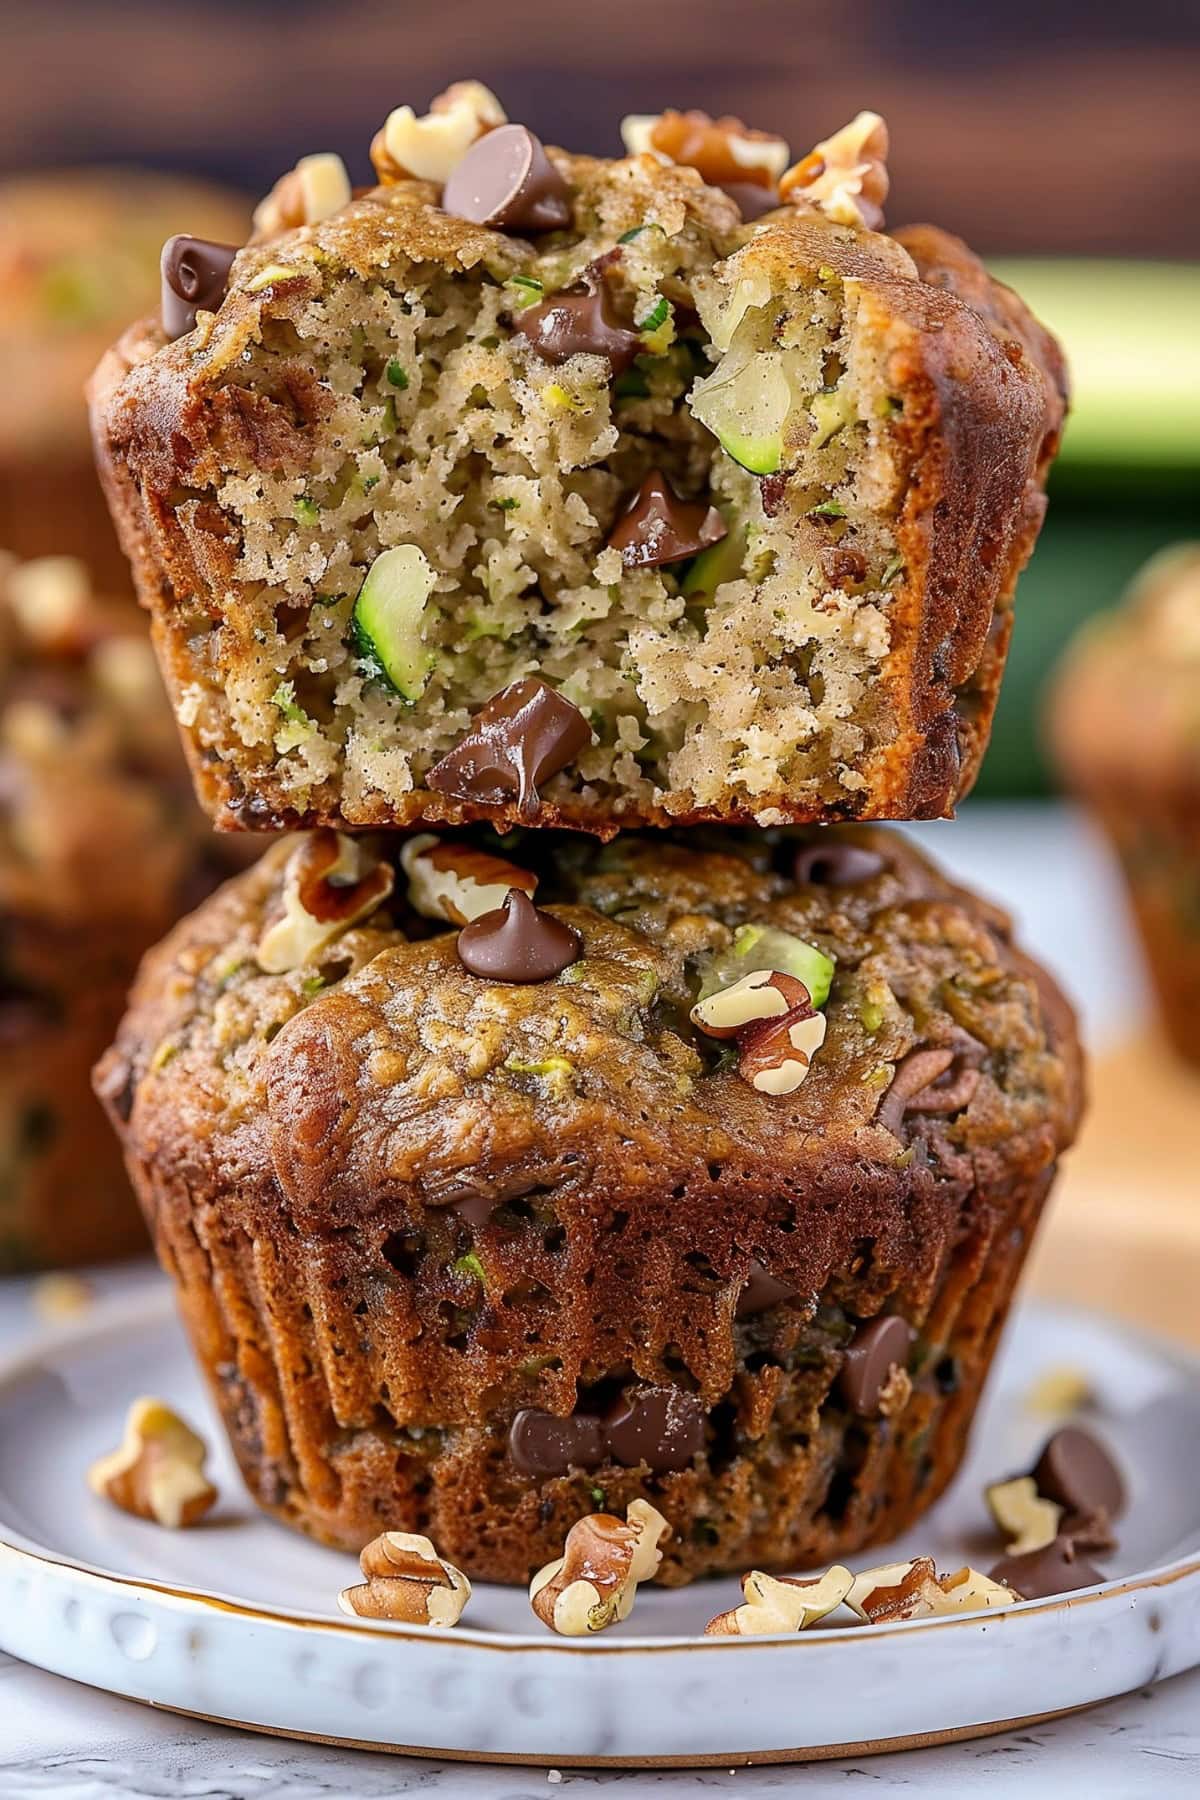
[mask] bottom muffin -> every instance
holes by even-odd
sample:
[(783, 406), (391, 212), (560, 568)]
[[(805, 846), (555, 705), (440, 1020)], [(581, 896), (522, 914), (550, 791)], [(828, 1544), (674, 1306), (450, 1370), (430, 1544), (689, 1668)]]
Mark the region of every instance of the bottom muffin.
[(518, 1583), (557, 1553), (574, 1518), (646, 1495), (674, 1527), (662, 1578), (827, 1561), (894, 1534), (933, 1501), (955, 1471), (1013, 1287), (1080, 1103), (1078, 1047), (1070, 1012), (1050, 981), (1011, 946), (1004, 916), (946, 881), (905, 839), (876, 829), (626, 836), (609, 845), (550, 833), (349, 840), (329, 832), (284, 841), (185, 920), (145, 962), (117, 1041), (96, 1076), (249, 1488), (264, 1507), (324, 1541), (355, 1550), (383, 1528), (423, 1532), (472, 1576)]
[(1200, 1065), (1200, 543), (1176, 545), (1153, 558), (1141, 572), (1120, 608), (1091, 622), (1070, 649), (1058, 674), (1050, 717), (1052, 743), (1060, 771), (1106, 834), (1119, 860), (1167, 1035), (1181, 1056)]

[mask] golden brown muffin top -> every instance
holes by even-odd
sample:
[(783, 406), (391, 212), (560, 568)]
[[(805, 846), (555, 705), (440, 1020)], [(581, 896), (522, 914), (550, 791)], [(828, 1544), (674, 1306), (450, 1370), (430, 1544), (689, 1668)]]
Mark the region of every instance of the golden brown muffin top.
[[(404, 850), (391, 838), (340, 839), (332, 832), (283, 841), (187, 920), (147, 959), (100, 1087), (126, 1096), (119, 1110), (137, 1151), (184, 1142), (216, 1177), (240, 1167), (251, 1191), (275, 1183), (304, 1229), (365, 1217), (383, 1202), (413, 1211), (548, 1186), (572, 1192), (616, 1156), (626, 1185), (640, 1167), (648, 1195), (704, 1166), (766, 1194), (778, 1183), (907, 1182), (915, 1175), (986, 1187), (1045, 1169), (1072, 1136), (1080, 1104), (1077, 1047), (1068, 1009), (1051, 982), (1011, 947), (1004, 915), (949, 883), (904, 838), (873, 828), (825, 832), (695, 831), (680, 837), (626, 835), (611, 845), (547, 832), (412, 839)], [(828, 994), (814, 983), (810, 999), (823, 1024), (806, 1078), (783, 1094), (757, 1088), (743, 1037), (711, 1037), (691, 1015), (699, 995), (762, 963), (800, 967), (813, 948), (832, 964)], [(519, 981), (469, 973), (464, 945), (444, 914), (446, 887), (420, 879), (419, 858), (441, 851), (468, 883), (535, 885), (536, 909), (576, 935), (577, 955), (548, 979)], [(295, 906), (313, 862), (345, 861), (336, 885)], [(469, 885), (449, 888), (449, 910), (473, 911)], [(478, 864), (481, 853), (507, 860), (508, 870)]]

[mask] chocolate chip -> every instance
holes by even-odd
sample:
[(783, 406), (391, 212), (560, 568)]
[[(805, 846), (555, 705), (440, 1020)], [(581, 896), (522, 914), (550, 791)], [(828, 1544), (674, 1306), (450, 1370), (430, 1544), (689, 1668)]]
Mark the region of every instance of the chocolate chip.
[(516, 799), (523, 818), (533, 818), (540, 804), (539, 785), (570, 763), (591, 740), (590, 726), (578, 708), (546, 683), (531, 677), (516, 681), (489, 700), (472, 721), (472, 729), (459, 744), (426, 773), (426, 786), (463, 800), (497, 804)]
[(758, 1315), (783, 1300), (795, 1298), (797, 1291), (795, 1287), (777, 1279), (769, 1273), (757, 1259), (751, 1261), (746, 1281), (738, 1298), (735, 1314), (736, 1318), (743, 1319)]
[(536, 906), (522, 890), (511, 887), (501, 907), (478, 916), (460, 931), (456, 945), (461, 963), (470, 973), (485, 979), (508, 983), (533, 983), (552, 979), (577, 960), (582, 951), (579, 933)]
[(604, 1420), (608, 1448), (613, 1459), (627, 1468), (644, 1463), (655, 1473), (684, 1470), (705, 1447), (705, 1409), (699, 1397), (672, 1387), (650, 1386), (629, 1391), (611, 1406)]
[(690, 556), (724, 538), (728, 529), (718, 509), (702, 502), (686, 502), (677, 495), (659, 470), (648, 474), (610, 534), (607, 547), (618, 549), (625, 567), (649, 567), (675, 562)]
[(916, 1334), (906, 1321), (893, 1314), (874, 1319), (859, 1328), (846, 1350), (839, 1378), (839, 1389), (844, 1400), (854, 1414), (870, 1417), (876, 1410), (893, 1369), (906, 1369), (910, 1349)]
[(737, 206), (744, 222), (749, 222), (782, 205), (777, 189), (750, 182), (723, 182), (718, 184), (722, 190)]
[(230, 270), (237, 253), (237, 247), (184, 235), (176, 235), (166, 241), (161, 254), (161, 311), (163, 328), (168, 338), (174, 341), (193, 329), (198, 310), (216, 311), (225, 295)]
[(564, 291), (518, 314), (513, 321), (513, 332), (526, 338), (541, 357), (557, 365), (580, 353), (599, 355), (607, 359), (613, 376), (627, 370), (645, 347), (639, 333), (620, 320), (613, 310), (608, 288), (601, 277), (584, 288)]
[(820, 842), (805, 844), (797, 851), (793, 866), (793, 879), (796, 884), (835, 887), (853, 886), (871, 880), (885, 868), (886, 864), (882, 855), (858, 845), (835, 840), (827, 843)]
[(1089, 1514), (1097, 1511), (1113, 1518), (1119, 1516), (1125, 1507), (1125, 1488), (1120, 1472), (1106, 1450), (1086, 1432), (1074, 1427), (1066, 1427), (1053, 1434), (1046, 1444), (1032, 1473), (1039, 1493), (1062, 1506), (1070, 1513)]
[(602, 1420), (593, 1413), (578, 1413), (564, 1417), (533, 1408), (523, 1408), (512, 1419), (508, 1439), (509, 1457), (520, 1472), (541, 1478), (563, 1474), (573, 1467), (590, 1470), (599, 1466), (605, 1459), (605, 1439)]
[(1070, 1538), (1059, 1535), (1053, 1542), (1038, 1550), (1005, 1556), (990, 1570), (990, 1578), (1006, 1584), (1025, 1600), (1040, 1599), (1099, 1584), (1107, 1578), (1077, 1553), (1076, 1546)]
[(705, 1410), (700, 1398), (672, 1387), (645, 1386), (628, 1389), (602, 1415), (582, 1410), (565, 1418), (528, 1407), (518, 1412), (510, 1425), (508, 1444), (510, 1459), (521, 1472), (541, 1477), (563, 1474), (573, 1467), (592, 1470), (608, 1459), (628, 1468), (644, 1464), (655, 1473), (685, 1470), (705, 1445)]
[(523, 125), (508, 124), (489, 131), (475, 142), (445, 182), (442, 203), (443, 211), (463, 219), (498, 229), (541, 231), (565, 227), (571, 222), (572, 212), (568, 185), (549, 160), (539, 139)]

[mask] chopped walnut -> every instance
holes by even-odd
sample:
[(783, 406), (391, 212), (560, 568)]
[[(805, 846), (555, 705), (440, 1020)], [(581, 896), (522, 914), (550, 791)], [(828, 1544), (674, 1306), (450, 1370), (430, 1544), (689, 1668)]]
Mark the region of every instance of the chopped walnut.
[(583, 1635), (598, 1632), (630, 1615), (639, 1583), (653, 1578), (661, 1561), (660, 1540), (670, 1533), (666, 1519), (646, 1501), (638, 1499), (629, 1504), (625, 1522), (605, 1513), (591, 1514), (577, 1521), (568, 1534), (562, 1557), (546, 1565), (534, 1577), (529, 1588), (530, 1605), (543, 1624), (561, 1635)]
[(353, 193), (342, 157), (332, 153), (318, 153), (301, 158), (294, 168), (280, 178), (270, 192), (257, 206), (253, 215), (254, 241), (261, 241), (284, 231), (321, 222), (349, 203)]
[(745, 1604), (710, 1619), (705, 1629), (706, 1635), (763, 1635), (804, 1630), (832, 1613), (846, 1598), (855, 1580), (848, 1569), (836, 1564), (818, 1578), (807, 1580), (776, 1578), (757, 1570), (748, 1573), (741, 1579)]
[(761, 1022), (744, 1030), (739, 1037), (738, 1073), (757, 1091), (775, 1096), (785, 1096), (795, 1092), (807, 1077), (813, 1058), (823, 1045), (826, 1032), (826, 1017), (805, 1003), (793, 1008), (778, 1018)]
[(714, 119), (704, 111), (667, 109), (657, 115), (629, 115), (622, 121), (621, 134), (629, 155), (651, 153), (666, 161), (694, 168), (708, 185), (747, 184), (774, 190), (788, 164), (788, 144), (776, 135), (749, 128), (739, 118), (727, 115)]
[(370, 154), (379, 182), (386, 185), (414, 177), (442, 185), (478, 137), (507, 122), (507, 115), (497, 97), (477, 79), (457, 82), (435, 98), (428, 114), (418, 117), (410, 105), (395, 108), (373, 140)]
[(1017, 1598), (1010, 1588), (969, 1567), (938, 1577), (932, 1558), (925, 1557), (878, 1566), (856, 1575), (846, 1596), (846, 1603), (864, 1623), (883, 1623), (999, 1608), (1014, 1604)]
[(780, 198), (795, 205), (810, 206), (837, 223), (860, 229), (880, 230), (884, 222), (883, 207), (890, 187), (886, 161), (889, 145), (887, 123), (876, 113), (863, 112), (781, 175)]
[(356, 1617), (403, 1622), (407, 1624), (447, 1627), (457, 1624), (472, 1593), (470, 1582), (458, 1568), (441, 1558), (428, 1536), (384, 1531), (362, 1550), (360, 1564), (365, 1582), (342, 1590), (337, 1598), (342, 1611)]
[(256, 960), (266, 973), (281, 974), (302, 966), (342, 934), (376, 910), (392, 892), (395, 875), (390, 865), (371, 856), (359, 841), (327, 828), (303, 836), (287, 865), (284, 878), (283, 913), (265, 931), (256, 950)]
[(1058, 1535), (1065, 1508), (1039, 1495), (1033, 1476), (1024, 1476), (987, 1486), (985, 1497), (995, 1522), (1006, 1538), (1008, 1555), (1018, 1555), (1039, 1550), (1054, 1542)]
[(87, 1474), (91, 1490), (127, 1512), (170, 1528), (188, 1527), (206, 1513), (217, 1500), (217, 1491), (203, 1473), (207, 1452), (205, 1442), (161, 1400), (146, 1396), (134, 1402), (128, 1413), (124, 1439), (119, 1449), (93, 1463)]
[(532, 897), (538, 885), (537, 875), (468, 843), (442, 840), (426, 832), (407, 840), (400, 853), (400, 863), (408, 879), (408, 900), (416, 912), (428, 918), (464, 925), (485, 913), (502, 907), (508, 892), (515, 887)]

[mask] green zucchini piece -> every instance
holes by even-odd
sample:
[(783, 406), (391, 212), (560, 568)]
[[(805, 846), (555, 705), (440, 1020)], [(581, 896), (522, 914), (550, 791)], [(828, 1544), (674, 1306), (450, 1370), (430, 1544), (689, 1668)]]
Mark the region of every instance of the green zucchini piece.
[(736, 352), (727, 356), (712, 375), (696, 384), (688, 401), (693, 415), (712, 432), (733, 459), (754, 474), (765, 475), (777, 472), (783, 462), (785, 424), (793, 404), (793, 394), (779, 356), (765, 352), (739, 357)]
[(386, 680), (402, 697), (411, 702), (418, 700), (437, 657), (424, 644), (424, 630), (429, 617), (428, 599), (437, 580), (423, 552), (415, 545), (399, 545), (380, 554), (371, 565), (355, 602), (352, 619), (356, 650), (373, 674)]

